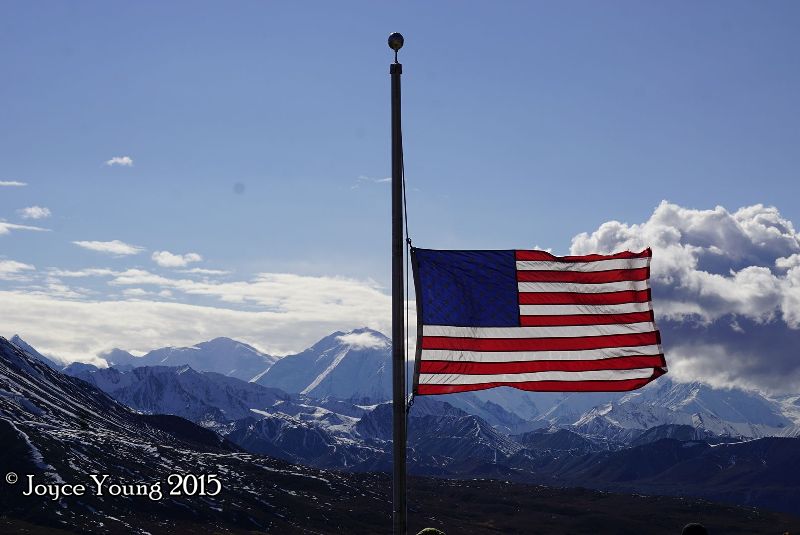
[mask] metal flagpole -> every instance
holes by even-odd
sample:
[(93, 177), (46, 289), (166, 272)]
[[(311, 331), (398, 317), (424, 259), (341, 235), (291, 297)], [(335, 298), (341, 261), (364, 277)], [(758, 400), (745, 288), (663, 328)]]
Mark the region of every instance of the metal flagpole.
[(401, 116), (401, 82), (402, 66), (397, 60), (397, 52), (403, 45), (404, 40), (401, 34), (392, 32), (387, 42), (395, 54), (394, 63), (390, 65), (391, 87), (392, 189), (392, 339), (393, 387), (393, 534), (398, 535), (406, 535), (406, 515), (406, 367), (404, 347), (405, 343), (403, 306), (403, 237), (402, 170), (403, 166)]

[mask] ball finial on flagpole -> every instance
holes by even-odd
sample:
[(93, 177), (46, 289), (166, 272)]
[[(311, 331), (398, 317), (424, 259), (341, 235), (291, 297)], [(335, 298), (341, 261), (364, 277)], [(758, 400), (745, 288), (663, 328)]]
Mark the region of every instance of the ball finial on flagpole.
[(388, 44), (390, 48), (394, 51), (395, 55), (395, 63), (398, 63), (397, 56), (398, 51), (403, 47), (404, 41), (403, 35), (397, 32), (390, 33), (388, 40)]
[(388, 39), (388, 44), (390, 48), (396, 52), (404, 45), (404, 40), (403, 35), (397, 32), (392, 32)]

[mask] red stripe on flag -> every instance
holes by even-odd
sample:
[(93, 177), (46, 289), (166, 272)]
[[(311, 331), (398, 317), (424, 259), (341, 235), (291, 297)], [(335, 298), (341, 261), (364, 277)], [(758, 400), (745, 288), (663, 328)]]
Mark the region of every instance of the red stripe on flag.
[(622, 269), (590, 272), (562, 271), (517, 270), (517, 280), (520, 282), (564, 282), (590, 284), (597, 283), (603, 283), (625, 281), (640, 281), (648, 279), (649, 275), (649, 268)]
[(502, 386), (507, 386), (528, 391), (575, 392), (608, 392), (627, 391), (640, 388), (666, 372), (660, 368), (655, 368), (653, 376), (649, 378), (639, 379), (631, 379), (615, 381), (543, 381), (521, 382), (500, 382), (473, 384), (451, 385), (439, 385), (419, 384), (417, 388), (417, 394), (426, 395), (444, 394), (479, 390)]
[(610, 370), (623, 370), (666, 366), (663, 355), (655, 355), (651, 356), (635, 356), (593, 360), (564, 360), (501, 362), (474, 362), (452, 361), (439, 361), (421, 360), (420, 365), (420, 373), (434, 374), (490, 375), (558, 371), (572, 372), (587, 371)]
[(519, 304), (583, 304), (587, 305), (620, 304), (638, 302), (647, 302), (651, 300), (650, 289), (646, 290), (628, 290), (615, 292), (593, 293), (558, 292), (519, 292)]
[(569, 326), (592, 325), (621, 324), (646, 322), (650, 322), (654, 320), (652, 311), (645, 311), (643, 312), (636, 312), (616, 314), (586, 314), (564, 315), (524, 315), (520, 316), (520, 326)]
[(471, 351), (563, 351), (651, 345), (660, 344), (660, 337), (658, 331), (642, 333), (584, 337), (562, 338), (477, 338), (453, 337), (423, 336), (421, 344), (423, 349), (431, 349)]
[(593, 254), (581, 256), (563, 256), (559, 257), (543, 251), (515, 250), (516, 260), (521, 261), (549, 261), (572, 262), (586, 262), (608, 260), (619, 259), (648, 258), (652, 256), (652, 252), (649, 248), (637, 253), (626, 251), (608, 255)]

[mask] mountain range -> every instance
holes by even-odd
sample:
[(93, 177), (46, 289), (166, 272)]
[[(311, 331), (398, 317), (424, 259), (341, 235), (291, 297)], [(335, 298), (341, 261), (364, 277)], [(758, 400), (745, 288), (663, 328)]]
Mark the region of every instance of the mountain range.
[[(203, 412), (202, 404), (214, 395), (236, 400), (246, 394), (210, 393), (210, 372), (227, 376), (231, 381), (216, 380), (216, 389), (257, 391), (232, 379), (236, 379), (273, 389), (273, 395), (289, 394), (314, 399), (339, 399), (361, 404), (373, 404), (391, 400), (391, 345), (389, 339), (377, 331), (364, 328), (346, 332), (334, 332), (301, 353), (278, 358), (269, 356), (246, 344), (226, 338), (219, 338), (189, 347), (170, 347), (153, 350), (139, 358), (120, 349), (104, 354), (109, 365), (108, 372), (75, 362), (65, 369), (144, 411), (164, 409), (179, 413), (176, 403), (185, 405), (200, 391), (200, 398), (192, 410)], [(562, 427), (611, 445), (628, 443), (650, 428), (665, 425), (688, 425), (708, 436), (756, 438), (771, 436), (797, 436), (800, 432), (800, 395), (771, 398), (757, 392), (738, 389), (715, 388), (702, 383), (676, 383), (666, 376), (632, 393), (547, 393), (525, 392), (506, 387), (471, 393), (441, 395), (437, 399), (483, 419), (504, 434), (519, 434), (539, 428)], [(184, 368), (175, 392), (149, 391), (132, 391), (136, 375), (127, 375), (132, 370), (145, 367)], [(230, 412), (211, 417), (212, 421), (233, 420), (247, 415), (248, 408), (260, 408), (246, 402), (236, 408), (221, 401), (210, 402), (217, 409)], [(56, 360), (45, 357), (16, 335), (11, 341), (35, 358), (61, 370)], [(200, 381), (205, 384), (187, 384), (191, 381)]]
[[(609, 394), (577, 394), (527, 393), (509, 389), (416, 399), (409, 413), (409, 468), (412, 473), (456, 477), (498, 477), (516, 481), (587, 486), (621, 491), (695, 495), (727, 501), (800, 512), (800, 500), (784, 499), (782, 493), (799, 490), (777, 474), (792, 474), (800, 439), (767, 438), (797, 436), (797, 396), (769, 398), (758, 393), (734, 389), (716, 389), (700, 383), (676, 383), (665, 377), (637, 392)], [(188, 364), (133, 367), (129, 360), (105, 369), (83, 364), (70, 364), (63, 370), (106, 392), (122, 404), (148, 414), (164, 413), (184, 417), (225, 437), (231, 443), (244, 450), (317, 467), (362, 471), (388, 470), (391, 465), (391, 412), (386, 375), (390, 367), (390, 345), (387, 337), (365, 328), (331, 334), (304, 352), (283, 358), (249, 382), (212, 371), (201, 371)], [(701, 464), (714, 462), (723, 476), (704, 473), (703, 480), (692, 479)], [(650, 455), (668, 460), (653, 469)], [(772, 487), (771, 492), (751, 492), (747, 487)], [(194, 354), (173, 349), (170, 354)]]
[(367, 328), (347, 332), (336, 332), (324, 338), (301, 353), (284, 357), (275, 362), (264, 374), (254, 380), (259, 384), (279, 388), (287, 392), (307, 395), (319, 398), (332, 397), (343, 399), (357, 399), (377, 401), (391, 399), (392, 391), (391, 340), (381, 333)]
[[(319, 470), (248, 452), (213, 432), (178, 416), (137, 413), (85, 381), (64, 374), (0, 337), (0, 438), (4, 453), (0, 458), (5, 487), (0, 495), (0, 532), (40, 534), (95, 533), (99, 534), (196, 533), (389, 533), (391, 481), (385, 474)], [(654, 535), (669, 535), (691, 520), (701, 520), (718, 533), (794, 532), (800, 528), (800, 519), (789, 515), (680, 498), (635, 496), (579, 489), (561, 489), (519, 484), (501, 476), (518, 477), (524, 471), (466, 453), (466, 459), (475, 459), (459, 469), (496, 477), (492, 479), (409, 478), (409, 516), (411, 533), (431, 525), (451, 533), (525, 533), (536, 525), (550, 533), (592, 532), (601, 535), (648, 532)], [(499, 438), (486, 422), (442, 402), (428, 399), (416, 403), (421, 425), (413, 426), (414, 444), (432, 443), (440, 452), (431, 459), (452, 459), (453, 449), (444, 442), (458, 438), (457, 447), (469, 444), (474, 433), (489, 452), (497, 439), (517, 455), (532, 451)], [(798, 461), (779, 444), (752, 441), (748, 458), (743, 452), (733, 465), (730, 457), (705, 453), (715, 448), (688, 446), (688, 454), (678, 455), (688, 466), (714, 472), (711, 461), (744, 468), (717, 472), (716, 476), (753, 474), (764, 460), (773, 472), (759, 471), (775, 480), (770, 487), (750, 477), (747, 482), (776, 493), (796, 476), (785, 464)], [(329, 399), (328, 407), (375, 415), (372, 425), (358, 417), (359, 432), (384, 434), (388, 404), (360, 407)], [(626, 459), (618, 452), (604, 452), (610, 460), (599, 471), (590, 460), (576, 463), (578, 471), (593, 470), (594, 479), (617, 479)], [(67, 485), (84, 484), (88, 491), (82, 495), (24, 496), (28, 477), (50, 493)], [(295, 401), (277, 400), (300, 421), (310, 409)], [(108, 479), (101, 497), (91, 476)], [(318, 416), (336, 426), (336, 418), (329, 412)], [(794, 507), (793, 494), (787, 493), (786, 509)], [(211, 372), (211, 379), (236, 380)], [(145, 373), (143, 382), (153, 382), (156, 375)], [(645, 464), (634, 476), (648, 475)], [(16, 484), (9, 478), (12, 471), (21, 478)], [(668, 455), (659, 467), (669, 467)], [(206, 484), (206, 495), (196, 494)], [(210, 482), (219, 481), (218, 493)], [(181, 485), (169, 481), (181, 477)], [(560, 438), (550, 445), (562, 445)], [(680, 479), (673, 473), (672, 484)]]
[(153, 350), (139, 357), (117, 348), (99, 356), (105, 359), (109, 366), (130, 366), (134, 367), (151, 366), (175, 366), (188, 365), (198, 370), (214, 372), (248, 381), (261, 375), (276, 362), (278, 358), (261, 352), (245, 343), (223, 337), (219, 337), (212, 340), (187, 347), (167, 347)]
[[(227, 532), (232, 528), (241, 533), (252, 530), (292, 533), (302, 531), (320, 532), (353, 529), (360, 532), (384, 532), (388, 521), (389, 507), (384, 494), (385, 480), (382, 476), (329, 473), (249, 454), (217, 434), (178, 417), (137, 413), (86, 382), (58, 372), (0, 336), (0, 439), (5, 453), (0, 457), (0, 470), (4, 474), (15, 472), (21, 480), (14, 486), (6, 480), (0, 498), (3, 519), (46, 527), (47, 531), (26, 531), (57, 533), (64, 529), (103, 533)], [(23, 496), (25, 474), (31, 474), (37, 484), (70, 483), (91, 485), (90, 475), (108, 474), (109, 484), (144, 485), (148, 493), (157, 482), (162, 493), (160, 500), (143, 495), (98, 496), (95, 490), (83, 496), (62, 496), (57, 499)], [(215, 475), (224, 490), (215, 495), (198, 496), (191, 486), (170, 496), (170, 474)], [(365, 509), (354, 519), (350, 513), (356, 499)]]

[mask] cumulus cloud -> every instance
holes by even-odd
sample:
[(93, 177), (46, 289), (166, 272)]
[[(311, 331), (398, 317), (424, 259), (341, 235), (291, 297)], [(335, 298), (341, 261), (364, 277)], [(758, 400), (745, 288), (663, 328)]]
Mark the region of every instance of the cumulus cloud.
[(578, 234), (572, 241), (571, 254), (604, 253), (653, 247), (652, 284), (656, 316), (662, 330), (668, 361), (680, 379), (698, 378), (714, 384), (733, 384), (774, 391), (800, 387), (800, 360), (796, 354), (800, 345), (800, 236), (791, 222), (782, 216), (776, 208), (757, 204), (731, 212), (720, 206), (710, 210), (689, 209), (663, 201), (645, 223), (630, 224), (614, 221), (604, 223), (595, 232)]
[(72, 243), (86, 249), (99, 252), (121, 256), (132, 255), (137, 254), (145, 250), (143, 247), (128, 244), (118, 240), (114, 240), (110, 241), (73, 241)]
[(185, 267), (190, 263), (202, 261), (202, 256), (196, 253), (176, 254), (166, 251), (157, 251), (152, 254), (152, 260), (157, 264), (162, 267), (174, 268), (179, 267)]
[(0, 181), (0, 187), (22, 187), (27, 186), (27, 183), (18, 181)]
[(27, 271), (35, 270), (35, 266), (12, 260), (0, 260), (0, 280), (15, 280), (21, 277), (19, 276)]
[(17, 210), (23, 219), (41, 219), (46, 218), (51, 216), (51, 212), (49, 208), (37, 206), (32, 206)]
[(105, 165), (110, 166), (125, 166), (129, 167), (133, 166), (133, 159), (128, 156), (115, 156), (105, 162)]
[(15, 230), (42, 231), (49, 231), (49, 229), (33, 226), (15, 224), (0, 220), (0, 235), (5, 235), (10, 233)]

